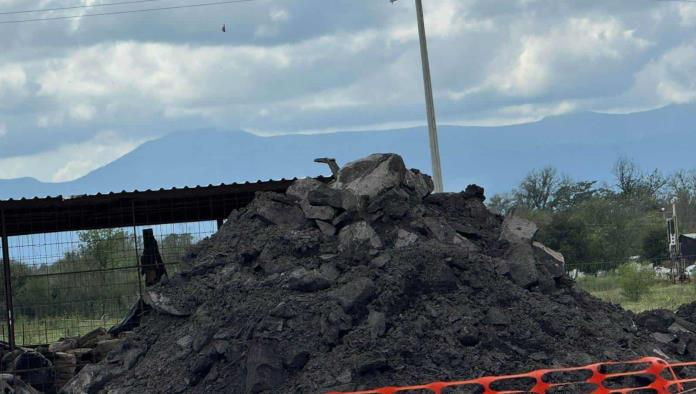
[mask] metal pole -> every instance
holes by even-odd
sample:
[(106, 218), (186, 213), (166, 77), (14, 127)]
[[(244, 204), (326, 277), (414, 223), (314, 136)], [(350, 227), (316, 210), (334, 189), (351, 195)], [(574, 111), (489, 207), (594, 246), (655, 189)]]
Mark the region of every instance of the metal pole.
[(678, 223), (676, 204), (678, 199), (674, 196), (671, 201), (672, 205), (672, 210), (674, 226), (675, 240), (675, 260), (677, 268), (677, 279), (681, 281), (684, 277), (684, 270), (685, 266), (682, 264), (680, 242), (680, 237)]
[(134, 243), (136, 264), (137, 273), (139, 290), (139, 304), (142, 300), (143, 294), (142, 275), (141, 273), (142, 271), (140, 261), (139, 251), (138, 244), (138, 236), (136, 223), (135, 206), (134, 201), (131, 201), (132, 226), (133, 230)]
[(7, 324), (8, 330), (8, 340), (11, 350), (15, 350), (15, 339), (14, 316), (12, 297), (12, 287), (10, 261), (8, 236), (7, 238), (5, 214), (4, 210), (0, 214), (1, 218), (2, 242), (3, 266), (4, 282)]
[(427, 116), (429, 132), (430, 148), (434, 186), (435, 192), (443, 192), (443, 184), (440, 160), (439, 145), (438, 139), (432, 86), (427, 45), (423, 12), (422, 0), (415, 0), (418, 20), (418, 25), (422, 63)]

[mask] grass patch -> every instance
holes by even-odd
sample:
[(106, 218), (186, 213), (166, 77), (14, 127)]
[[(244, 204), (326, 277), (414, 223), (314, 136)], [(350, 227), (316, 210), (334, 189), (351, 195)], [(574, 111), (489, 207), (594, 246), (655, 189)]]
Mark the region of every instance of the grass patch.
[(628, 300), (622, 293), (618, 287), (613, 289), (600, 291), (588, 291), (592, 294), (603, 300), (610, 302), (619, 304), (624, 308), (638, 313), (643, 311), (657, 309), (665, 309), (676, 310), (680, 305), (692, 302), (696, 300), (696, 286), (689, 284), (667, 284), (654, 285), (651, 292), (637, 301)]
[(686, 284), (673, 284), (666, 280), (653, 279), (650, 283), (644, 284), (651, 289), (636, 300), (632, 300), (626, 296), (620, 285), (620, 276), (615, 272), (610, 272), (606, 276), (598, 277), (588, 276), (577, 279), (578, 286), (604, 301), (619, 304), (625, 309), (638, 313), (643, 311), (657, 309), (663, 309), (676, 310), (680, 305), (696, 301), (696, 285), (688, 283)]
[[(88, 319), (77, 316), (53, 317), (43, 318), (39, 319), (22, 316), (18, 316), (15, 322), (15, 337), (17, 345), (28, 345), (49, 344), (66, 337), (81, 336), (97, 328), (102, 327), (107, 329), (118, 323), (121, 319), (115, 318), (93, 319)], [(7, 327), (3, 323), (0, 330), (0, 339), (7, 341), (6, 331)]]

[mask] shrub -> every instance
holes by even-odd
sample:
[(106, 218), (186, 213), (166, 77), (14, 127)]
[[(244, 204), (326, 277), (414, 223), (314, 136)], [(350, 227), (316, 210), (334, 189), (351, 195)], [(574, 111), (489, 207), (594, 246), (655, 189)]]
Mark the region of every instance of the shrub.
[(617, 278), (618, 284), (622, 291), (623, 296), (630, 301), (638, 301), (650, 292), (651, 288), (655, 281), (655, 274), (652, 268), (648, 265), (643, 265), (635, 263), (626, 263), (617, 268), (618, 280)]

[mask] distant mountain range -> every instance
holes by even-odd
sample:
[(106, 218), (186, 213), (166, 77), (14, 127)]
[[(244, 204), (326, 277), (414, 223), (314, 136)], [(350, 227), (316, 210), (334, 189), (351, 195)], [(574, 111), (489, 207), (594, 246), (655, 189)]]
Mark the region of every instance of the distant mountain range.
[[(666, 173), (681, 168), (696, 168), (696, 105), (683, 105), (624, 115), (585, 113), (558, 116), (527, 124), (496, 127), (474, 127), (442, 126), (439, 135), (446, 191), (460, 191), (472, 182), (486, 187), (487, 195), (509, 190), (531, 169), (551, 165), (575, 178), (610, 182), (612, 165), (620, 157), (632, 158), (646, 169), (658, 168)], [(144, 144), (122, 157), (76, 180), (59, 183), (45, 183), (32, 178), (0, 180), (0, 199), (55, 195), (69, 195), (140, 189), (150, 189), (323, 175), (329, 175), (328, 167), (312, 162), (317, 157), (335, 157), (340, 164), (376, 152), (395, 152), (403, 155), (408, 166), (430, 172), (430, 164), (427, 131), (425, 127), (408, 129), (262, 137), (239, 131), (199, 130), (173, 133)]]

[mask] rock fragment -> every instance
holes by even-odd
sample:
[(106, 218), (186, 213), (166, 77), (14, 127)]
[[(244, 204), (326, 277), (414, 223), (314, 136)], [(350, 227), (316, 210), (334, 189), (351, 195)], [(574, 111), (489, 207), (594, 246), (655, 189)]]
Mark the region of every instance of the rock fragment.
[(360, 278), (342, 286), (331, 293), (332, 296), (347, 313), (357, 308), (363, 307), (375, 297), (376, 293), (376, 287), (373, 281), (368, 278)]
[(335, 183), (334, 188), (352, 191), (356, 195), (366, 195), (370, 198), (373, 198), (383, 191), (392, 188), (396, 187), (401, 184), (407, 171), (402, 159), (398, 155), (392, 154), (374, 154), (365, 158), (348, 163), (341, 169)]
[(396, 249), (401, 248), (409, 246), (417, 242), (419, 237), (415, 234), (407, 231), (403, 229), (399, 229), (397, 235), (397, 239), (394, 246)]
[(340, 247), (341, 249), (345, 250), (363, 245), (367, 245), (374, 248), (381, 248), (383, 245), (379, 236), (371, 226), (365, 221), (359, 221), (342, 228), (338, 235)]
[(369, 327), (371, 336), (374, 339), (383, 336), (386, 331), (386, 319), (384, 313), (375, 311), (370, 311), (368, 316), (367, 323)]
[(299, 268), (289, 274), (288, 282), (288, 286), (290, 289), (304, 292), (313, 292), (329, 288), (331, 285), (331, 281), (320, 272), (315, 270), (307, 270), (303, 268)]

